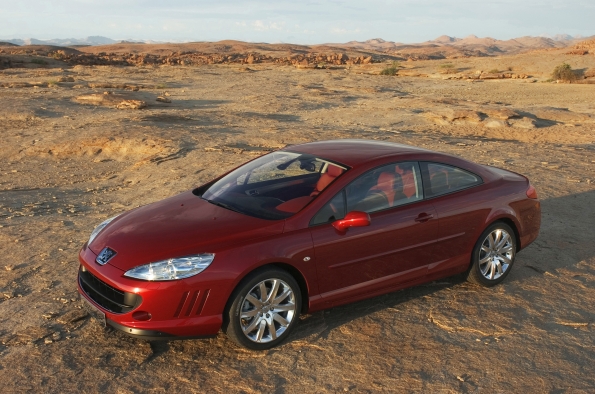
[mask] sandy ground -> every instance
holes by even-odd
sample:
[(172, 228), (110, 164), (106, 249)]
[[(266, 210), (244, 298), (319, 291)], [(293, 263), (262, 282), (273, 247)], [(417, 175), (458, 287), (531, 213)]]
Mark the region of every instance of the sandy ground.
[[(0, 370), (1, 392), (99, 392), (103, 393), (218, 392), (517, 392), (586, 393), (595, 391), (595, 309), (595, 94), (593, 85), (569, 85), (511, 80), (476, 82), (370, 75), (355, 67), (349, 70), (301, 70), (290, 66), (260, 66), (247, 69), (233, 66), (137, 68), (93, 67), (0, 70), (0, 83), (30, 83), (39, 87), (0, 88)], [(455, 154), (481, 163), (499, 166), (528, 175), (538, 190), (544, 214), (540, 239), (519, 254), (510, 276), (502, 285), (486, 290), (455, 277), (304, 317), (286, 345), (266, 352), (251, 352), (238, 348), (221, 333), (216, 339), (145, 343), (101, 328), (78, 308), (76, 285), (77, 253), (95, 225), (114, 214), (182, 192), (260, 154), (290, 144), (334, 138), (362, 138), (401, 142)], [(148, 108), (122, 111), (113, 107), (120, 98), (147, 102)], [(76, 96), (113, 92), (95, 105), (75, 100)], [(472, 64), (467, 67), (485, 69), (508, 64), (504, 61), (495, 65)], [(89, 88), (95, 86), (137, 86), (138, 91), (114, 88)], [(418, 65), (438, 70), (440, 62)], [(56, 82), (61, 77), (72, 77), (75, 82)], [(155, 101), (161, 95), (172, 103)]]

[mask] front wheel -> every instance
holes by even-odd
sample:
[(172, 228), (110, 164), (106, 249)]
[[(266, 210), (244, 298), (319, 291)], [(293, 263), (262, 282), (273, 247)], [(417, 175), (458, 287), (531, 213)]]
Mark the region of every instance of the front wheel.
[(507, 224), (500, 222), (496, 222), (488, 227), (482, 234), (478, 240), (473, 250), (471, 266), (468, 275), (467, 279), (471, 282), (488, 287), (493, 286), (503, 281), (510, 271), (515, 260), (516, 248), (516, 240), (514, 232)]
[(293, 277), (285, 271), (277, 268), (268, 268), (249, 275), (238, 287), (231, 297), (231, 304), (226, 312), (224, 330), (229, 337), (240, 345), (255, 350), (265, 350), (276, 346), (285, 340), (297, 322), (301, 308), (301, 294), (299, 286)]

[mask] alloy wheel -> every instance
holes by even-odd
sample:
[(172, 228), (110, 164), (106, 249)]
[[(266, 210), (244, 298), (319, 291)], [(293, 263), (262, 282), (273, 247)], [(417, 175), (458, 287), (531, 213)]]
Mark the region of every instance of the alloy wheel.
[(275, 340), (285, 332), (292, 322), (296, 315), (296, 311), (295, 294), (291, 287), (284, 281), (279, 279), (267, 279), (260, 282), (253, 287), (244, 298), (239, 316), (240, 322), (240, 326), (244, 335), (253, 342), (258, 343), (266, 343)]
[(479, 253), (479, 270), (484, 277), (489, 280), (495, 280), (501, 277), (509, 268), (512, 263), (514, 255), (514, 244), (510, 234), (506, 230), (500, 229), (496, 229), (489, 233), (482, 243)]

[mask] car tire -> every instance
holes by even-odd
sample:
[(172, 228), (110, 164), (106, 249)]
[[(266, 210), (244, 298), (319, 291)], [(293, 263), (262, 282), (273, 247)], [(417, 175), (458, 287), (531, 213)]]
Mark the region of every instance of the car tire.
[(486, 228), (479, 238), (473, 249), (470, 269), (467, 276), (467, 280), (473, 283), (488, 287), (496, 285), (503, 281), (509, 273), (514, 263), (517, 245), (514, 231), (510, 226), (502, 222), (496, 222)]
[(291, 274), (279, 268), (268, 267), (249, 274), (237, 287), (230, 298), (227, 309), (224, 314), (223, 331), (235, 342), (241, 346), (254, 350), (265, 350), (276, 346), (285, 341), (298, 321), (301, 308), (301, 292), (298, 284)]

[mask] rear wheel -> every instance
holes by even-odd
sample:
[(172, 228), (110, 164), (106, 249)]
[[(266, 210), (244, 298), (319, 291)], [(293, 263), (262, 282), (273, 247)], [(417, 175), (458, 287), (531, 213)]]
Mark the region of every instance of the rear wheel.
[(503, 281), (510, 271), (515, 260), (516, 248), (516, 240), (514, 232), (511, 227), (502, 222), (496, 222), (488, 227), (479, 238), (473, 250), (471, 266), (467, 278), (470, 282), (476, 283), (487, 287), (495, 285)]
[(264, 350), (276, 346), (285, 340), (297, 322), (301, 308), (301, 294), (299, 286), (293, 277), (285, 271), (277, 268), (268, 268), (249, 275), (238, 287), (231, 297), (231, 304), (226, 312), (224, 330), (229, 337), (241, 346), (256, 350)]

